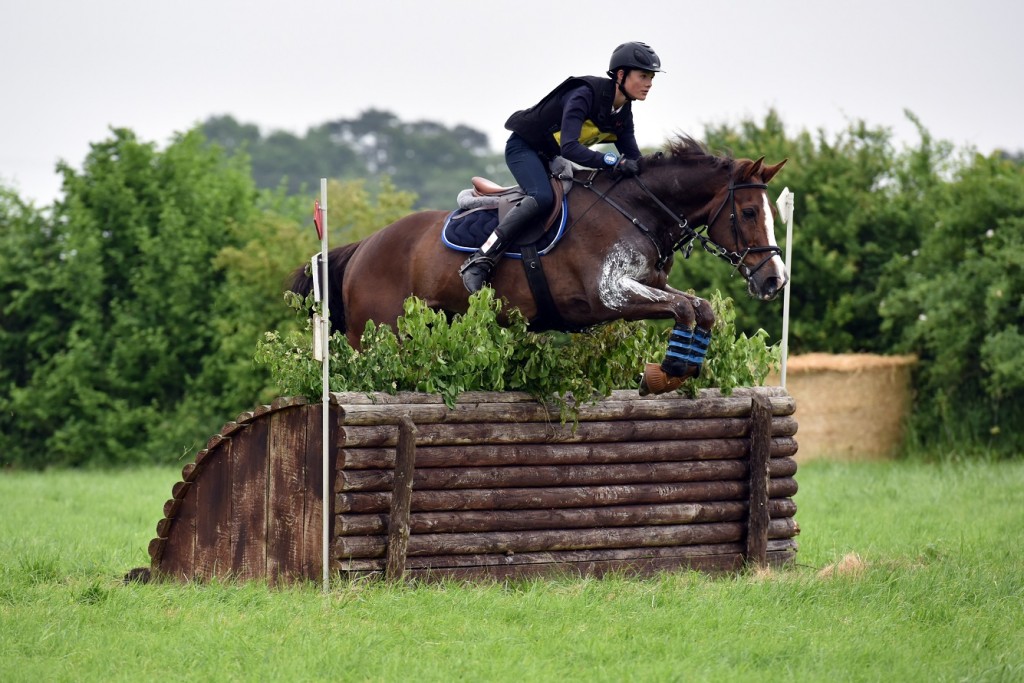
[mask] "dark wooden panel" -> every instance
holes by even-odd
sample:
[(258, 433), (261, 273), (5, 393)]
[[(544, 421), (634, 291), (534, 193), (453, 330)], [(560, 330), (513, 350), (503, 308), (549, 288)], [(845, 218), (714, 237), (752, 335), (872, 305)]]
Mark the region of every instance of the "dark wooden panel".
[[(743, 543), (724, 543), (705, 545), (624, 549), (604, 549), (515, 554), (510, 556), (490, 555), (441, 556), (408, 558), (409, 575), (421, 580), (441, 579), (455, 577), (468, 579), (505, 578), (522, 578), (535, 576), (580, 575), (594, 575), (589, 568), (612, 562), (606, 566), (628, 571), (630, 567), (642, 567), (650, 559), (654, 566), (668, 569), (686, 567), (708, 571), (739, 570), (742, 566), (745, 547)], [(383, 559), (340, 560), (337, 565), (339, 570), (356, 574), (379, 574), (383, 567)], [(791, 539), (769, 541), (769, 563), (779, 565), (793, 561), (796, 545)], [(725, 563), (718, 559), (724, 556), (731, 558)]]
[(305, 457), (307, 445), (307, 415), (302, 406), (270, 412), (270, 431), (268, 437), (268, 508), (267, 575), (271, 583), (303, 575), (302, 556), (305, 472)]
[(245, 429), (235, 434), (231, 454), (232, 495), (234, 499), (230, 521), (231, 571), (240, 581), (267, 577), (268, 491), (268, 449), (269, 419), (256, 419), (248, 422)]
[(712, 573), (735, 572), (743, 566), (743, 556), (741, 552), (727, 555), (708, 555), (693, 557), (645, 558), (630, 560), (593, 560), (570, 563), (509, 565), (491, 565), (478, 567), (452, 568), (445, 567), (422, 570), (408, 570), (408, 578), (423, 581), (459, 580), (492, 581), (554, 577), (566, 577), (570, 578), (591, 576), (600, 578), (608, 574), (622, 574), (636, 576), (647, 576), (663, 572), (691, 569)]
[(410, 531), (409, 518), (414, 476), (416, 448), (415, 443), (416, 429), (412, 421), (403, 415), (399, 420), (399, 437), (396, 456), (396, 465), (394, 473), (392, 495), (387, 532), (387, 538), (385, 578), (392, 581), (401, 580), (404, 575)]
[[(303, 409), (306, 416), (306, 445), (303, 465), (305, 481), (303, 503), (301, 558), (301, 575), (310, 580), (315, 580), (322, 575), (323, 518), (322, 491), (323, 477), (323, 405), (319, 404), (311, 404)], [(334, 462), (328, 462), (329, 482), (334, 470)], [(331, 519), (330, 512), (327, 519)]]
[(754, 396), (750, 419), (751, 448), (749, 460), (749, 483), (750, 489), (746, 555), (747, 562), (762, 568), (767, 565), (767, 545), (769, 530), (768, 485), (770, 480), (770, 446), (772, 426), (771, 407), (766, 398), (759, 396)]
[(151, 559), (151, 569), (160, 565), (167, 542), (166, 537), (158, 537), (151, 540), (148, 547), (148, 552)]
[[(511, 555), (489, 554), (409, 557), (406, 562), (409, 569), (425, 570), (434, 567), (476, 567), (490, 565), (553, 564), (570, 564), (575, 562), (652, 558), (689, 557), (724, 554), (742, 554), (746, 548), (743, 542), (681, 546), (661, 546), (634, 548), (577, 550), (529, 553), (522, 553)], [(337, 568), (342, 571), (383, 571), (384, 558), (337, 559)], [(796, 543), (791, 539), (769, 540), (769, 552), (795, 551)]]
[(159, 565), (154, 567), (158, 572), (181, 581), (188, 581), (194, 577), (194, 558), (196, 534), (196, 499), (194, 486), (180, 482), (173, 488), (174, 497), (181, 501), (176, 515), (170, 522), (166, 531), (167, 539)]
[[(419, 425), (446, 423), (510, 423), (519, 424), (529, 422), (560, 423), (559, 410), (534, 402), (512, 403), (460, 403), (450, 409), (442, 404), (411, 403), (386, 405), (352, 404), (344, 406), (345, 423), (351, 425), (376, 425), (394, 422), (396, 414), (404, 414)], [(650, 400), (605, 400), (596, 404), (582, 406), (577, 417), (580, 422), (619, 420), (642, 420), (663, 419), (678, 420), (704, 418), (744, 417), (750, 414), (750, 397), (737, 396), (692, 400), (679, 397), (658, 398)], [(789, 415), (794, 412), (791, 398), (779, 397), (771, 400), (774, 413), (779, 416)]]
[(208, 579), (216, 575), (227, 576), (231, 570), (231, 554), (230, 531), (233, 492), (231, 478), (231, 457), (232, 443), (230, 439), (225, 439), (208, 455), (201, 476), (197, 477), (193, 485), (193, 490), (196, 500), (196, 514), (195, 577)]
[[(738, 569), (745, 555), (767, 565), (794, 561), (795, 504), (788, 498), (796, 493), (795, 401), (779, 388), (740, 389), (729, 398), (711, 390), (695, 400), (679, 396), (637, 397), (634, 392), (614, 392), (611, 398), (581, 409), (579, 424), (561, 424), (551, 407), (536, 404), (524, 396), (481, 392), (462, 396), (453, 411), (432, 395), (349, 395), (353, 403), (332, 405), (331, 494), (327, 511), (334, 567), (349, 572), (383, 572), (399, 416), (418, 421), (406, 567), (414, 577), (494, 578), (571, 573), (599, 575), (608, 571), (648, 572), (683, 566), (712, 570)], [(210, 439), (174, 487), (151, 547), (153, 569), (182, 580), (230, 574), (240, 579), (291, 580), (320, 577), (323, 514), (321, 405), (291, 396), (242, 414)], [(760, 435), (750, 397), (761, 403), (770, 437)], [(748, 453), (758, 451), (753, 475)], [(340, 561), (338, 554), (371, 556)]]

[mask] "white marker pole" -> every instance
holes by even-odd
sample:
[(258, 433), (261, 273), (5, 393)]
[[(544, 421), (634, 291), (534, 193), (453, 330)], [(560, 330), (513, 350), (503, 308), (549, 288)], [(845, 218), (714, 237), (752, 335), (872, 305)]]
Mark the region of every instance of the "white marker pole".
[(323, 315), (320, 320), (320, 337), (322, 360), (322, 577), (324, 594), (330, 591), (330, 556), (329, 521), (331, 493), (329, 470), (330, 434), (329, 424), (330, 410), (329, 363), (329, 339), (330, 331), (329, 308), (328, 267), (328, 231), (327, 178), (321, 178), (321, 199), (322, 221), (320, 272)]
[(780, 195), (776, 203), (781, 217), (786, 224), (786, 246), (785, 263), (789, 277), (789, 282), (784, 290), (781, 360), (780, 380), (782, 388), (786, 387), (787, 373), (788, 345), (790, 308), (790, 292), (792, 288), (792, 254), (794, 195), (787, 186)]

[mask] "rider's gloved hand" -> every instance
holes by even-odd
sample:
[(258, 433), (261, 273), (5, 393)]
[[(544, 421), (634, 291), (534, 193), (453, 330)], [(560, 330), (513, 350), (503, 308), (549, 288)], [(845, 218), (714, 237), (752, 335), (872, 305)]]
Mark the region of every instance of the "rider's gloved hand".
[(639, 174), (640, 170), (639, 161), (622, 157), (614, 167), (614, 173), (623, 177), (631, 177)]

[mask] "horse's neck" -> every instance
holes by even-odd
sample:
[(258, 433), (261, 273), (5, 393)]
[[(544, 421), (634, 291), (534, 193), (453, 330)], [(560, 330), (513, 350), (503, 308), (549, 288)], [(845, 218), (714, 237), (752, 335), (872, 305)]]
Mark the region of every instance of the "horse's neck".
[(721, 187), (728, 182), (727, 174), (707, 171), (698, 167), (682, 169), (670, 167), (656, 169), (659, 173), (651, 173), (649, 178), (644, 175), (644, 180), (653, 195), (664, 203), (681, 219), (685, 219), (692, 225), (699, 225), (707, 221), (714, 208), (713, 203)]

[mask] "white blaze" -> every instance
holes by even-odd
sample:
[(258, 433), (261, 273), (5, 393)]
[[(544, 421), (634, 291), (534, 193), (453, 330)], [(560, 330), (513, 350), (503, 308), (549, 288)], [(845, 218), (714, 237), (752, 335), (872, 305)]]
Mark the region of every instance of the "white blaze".
[[(777, 243), (774, 230), (774, 218), (771, 209), (771, 205), (766, 190), (763, 196), (763, 206), (765, 218), (765, 225), (768, 239), (771, 246), (778, 246)], [(772, 256), (770, 265), (776, 269), (776, 275), (784, 280), (788, 280), (788, 276), (786, 272), (785, 265), (780, 255), (776, 254)]]

